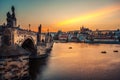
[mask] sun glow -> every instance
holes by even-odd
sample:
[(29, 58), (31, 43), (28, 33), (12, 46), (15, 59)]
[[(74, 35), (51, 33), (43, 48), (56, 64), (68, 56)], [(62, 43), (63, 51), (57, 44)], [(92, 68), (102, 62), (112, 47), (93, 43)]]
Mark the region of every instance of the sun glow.
[(80, 23), (88, 21), (95, 20), (103, 18), (103, 16), (112, 15), (110, 13), (120, 10), (120, 6), (118, 5), (113, 5), (108, 7), (95, 11), (94, 12), (83, 15), (73, 18), (59, 22), (55, 25), (59, 26), (70, 25), (71, 24)]

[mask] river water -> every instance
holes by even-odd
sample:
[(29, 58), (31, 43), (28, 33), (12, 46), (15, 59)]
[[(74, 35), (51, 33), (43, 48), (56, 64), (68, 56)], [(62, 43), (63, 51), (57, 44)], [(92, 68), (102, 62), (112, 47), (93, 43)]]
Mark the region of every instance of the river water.
[[(54, 45), (49, 57), (45, 59), (39, 60), (35, 60), (30, 62), (30, 71), (31, 79), (34, 80), (120, 80), (120, 45), (118, 44), (94, 44), (76, 43), (54, 43)], [(106, 51), (106, 53), (101, 53), (101, 51)], [(118, 52), (114, 52), (114, 50), (118, 50)], [(72, 49), (68, 48), (71, 47), (72, 47)]]

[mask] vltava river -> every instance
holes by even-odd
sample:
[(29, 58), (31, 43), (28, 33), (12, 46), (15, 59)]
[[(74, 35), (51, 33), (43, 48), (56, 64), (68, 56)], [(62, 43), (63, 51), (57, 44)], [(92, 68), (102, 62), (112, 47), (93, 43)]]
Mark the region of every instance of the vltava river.
[[(31, 61), (30, 66), (30, 72), (32, 80), (120, 80), (120, 45), (114, 44), (93, 44), (75, 43), (54, 43), (54, 45), (49, 57), (43, 60), (37, 60)], [(101, 53), (101, 51), (105, 51), (108, 53)], [(118, 52), (114, 52), (114, 50), (118, 50)], [(72, 47), (72, 49), (69, 49), (69, 47)]]

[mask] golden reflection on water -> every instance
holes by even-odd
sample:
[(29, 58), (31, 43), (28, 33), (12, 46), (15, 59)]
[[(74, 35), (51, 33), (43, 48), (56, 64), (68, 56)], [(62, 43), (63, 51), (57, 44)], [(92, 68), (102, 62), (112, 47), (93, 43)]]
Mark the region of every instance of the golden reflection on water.
[[(64, 80), (74, 80), (79, 79), (86, 80), (90, 79), (94, 80), (99, 79), (111, 79), (111, 80), (119, 78), (120, 80), (120, 77), (117, 76), (118, 73), (120, 73), (120, 67), (119, 69), (120, 64), (120, 45), (114, 44), (93, 44), (75, 43), (55, 43), (51, 53), (50, 58), (48, 62), (47, 68), (42, 75), (43, 80), (46, 79), (59, 80), (63, 79)], [(106, 51), (107, 53), (105, 54), (101, 53), (101, 51)], [(119, 52), (113, 52), (114, 50), (118, 50)], [(72, 49), (69, 49), (69, 47), (72, 47)]]

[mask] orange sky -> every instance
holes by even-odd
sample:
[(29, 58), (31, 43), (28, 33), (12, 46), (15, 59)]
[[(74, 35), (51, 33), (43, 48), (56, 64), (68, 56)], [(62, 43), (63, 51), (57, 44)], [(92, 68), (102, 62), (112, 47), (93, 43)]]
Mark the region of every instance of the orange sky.
[[(95, 21), (98, 20), (102, 20), (106, 18), (107, 17), (113, 16), (112, 15), (112, 13), (114, 13), (118, 11), (120, 11), (120, 5), (110, 5), (112, 6), (108, 6), (104, 8), (97, 10), (93, 12), (90, 12), (86, 14), (78, 16), (73, 17), (66, 20), (61, 21), (56, 23), (57, 24), (51, 25), (52, 29), (51, 28), (50, 31), (54, 31), (52, 32), (59, 30), (65, 31), (72, 30), (73, 30), (73, 28), (76, 24), (80, 24), (79, 27), (78, 27), (74, 29), (78, 29), (82, 26), (84, 26), (81, 24), (85, 24), (85, 26), (88, 26), (92, 29), (96, 29), (96, 27), (92, 27), (92, 25), (91, 26), (91, 28), (89, 24), (96, 24), (97, 22), (98, 24), (100, 23)], [(42, 31), (44, 32), (48, 31), (46, 30), (51, 27), (49, 26), (50, 27), (47, 26), (43, 28)], [(113, 24), (116, 23), (114, 22), (119, 23), (120, 19), (116, 20), (118, 19), (113, 20), (115, 21), (111, 20), (114, 21), (109, 24)], [(108, 25), (112, 27), (114, 25)], [(116, 28), (120, 28), (118, 27), (120, 26), (116, 27)], [(73, 27), (71, 27), (72, 24)]]
[[(101, 9), (96, 10), (92, 12), (90, 12), (86, 14), (78, 16), (73, 17), (62, 21), (55, 23), (57, 24), (55, 24), (51, 26), (55, 26), (55, 27), (52, 27), (51, 31), (53, 31), (53, 32), (58, 30), (59, 29), (63, 31), (73, 30), (74, 29), (78, 29), (82, 26), (84, 26), (84, 23), (86, 27), (88, 26), (89, 28), (94, 30), (97, 28), (91, 24), (97, 24), (97, 26), (99, 25), (105, 27), (103, 26), (107, 27), (105, 28), (101, 28), (104, 29), (108, 29), (108, 27), (112, 27), (110, 28), (112, 29), (116, 29), (120, 27), (119, 25), (120, 21), (120, 19), (115, 19), (110, 21), (110, 24), (109, 22), (107, 23), (106, 21), (106, 24), (109, 24), (107, 25), (100, 25), (99, 22), (96, 21), (103, 20), (103, 24), (105, 24), (104, 21), (105, 18), (106, 20), (106, 17), (110, 17), (114, 15), (113, 13), (115, 13), (119, 11), (120, 14), (120, 5), (115, 5), (117, 4), (109, 6), (108, 6)], [(45, 31), (46, 31), (48, 27), (47, 27), (42, 30)], [(117, 25), (118, 24), (118, 26), (114, 27), (114, 23), (115, 24)], [(77, 26), (75, 25), (79, 25), (80, 26)], [(54, 28), (56, 27), (57, 27), (58, 28)], [(75, 27), (75, 26), (77, 27), (75, 28)]]
[[(57, 23), (56, 26), (61, 27), (67, 26), (66, 27), (68, 26), (66, 25), (77, 24), (81, 23), (81, 25), (84, 24), (92, 24), (87, 22), (93, 22), (93, 23), (97, 20), (101, 20), (108, 16), (112, 16), (112, 13), (114, 13), (118, 11), (120, 11), (120, 5), (112, 5), (107, 7), (106, 7), (102, 9), (97, 10), (93, 12), (88, 13), (84, 15), (82, 15), (75, 17), (65, 20), (62, 21)], [(114, 20), (113, 23), (111, 23), (109, 24), (114, 24), (116, 22), (120, 20), (120, 19), (118, 20)], [(93, 28), (94, 30), (94, 27), (90, 27)], [(79, 27), (78, 28), (79, 30)]]

